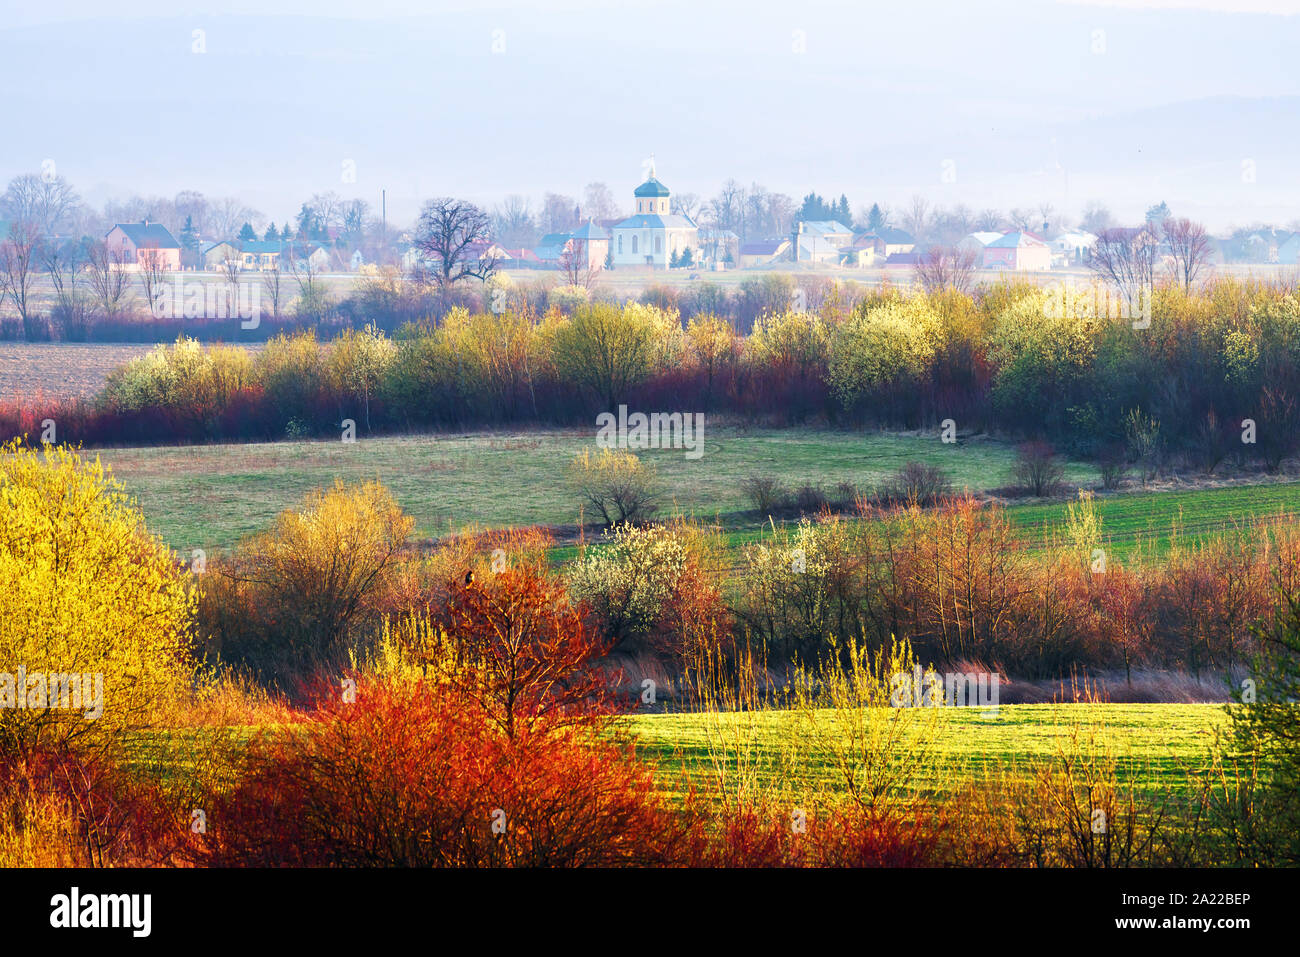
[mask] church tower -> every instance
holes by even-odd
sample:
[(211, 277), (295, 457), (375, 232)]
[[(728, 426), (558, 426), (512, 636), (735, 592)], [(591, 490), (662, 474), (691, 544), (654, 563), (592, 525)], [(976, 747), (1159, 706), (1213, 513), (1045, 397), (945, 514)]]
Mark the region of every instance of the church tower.
[(670, 191), (656, 178), (653, 158), (650, 167), (648, 179), (634, 190), (635, 213), (664, 216), (668, 214)]

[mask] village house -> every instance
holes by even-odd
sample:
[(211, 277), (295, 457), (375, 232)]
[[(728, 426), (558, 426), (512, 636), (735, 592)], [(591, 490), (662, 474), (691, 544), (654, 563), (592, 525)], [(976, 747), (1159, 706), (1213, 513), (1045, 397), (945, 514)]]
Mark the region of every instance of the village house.
[(234, 243), (224, 240), (204, 245), (202, 252), (202, 267), (206, 270), (211, 271), (220, 270), (227, 261), (242, 262), (242, 255), (240, 250)]
[(284, 243), (279, 240), (254, 240), (240, 242), (240, 256), (242, 269), (248, 270), (269, 271), (279, 267), (280, 258), (284, 250)]
[(957, 252), (973, 254), (975, 263), (982, 263), (984, 249), (991, 243), (1001, 238), (1003, 233), (995, 231), (977, 231), (969, 234), (957, 242), (956, 247)]
[(777, 239), (745, 243), (739, 247), (738, 265), (742, 268), (750, 268), (758, 266), (765, 266), (784, 259), (789, 259), (789, 252), (791, 244), (789, 239)]
[(117, 224), (106, 234), (105, 244), (111, 256), (120, 257), (123, 270), (138, 271), (146, 265), (164, 270), (180, 270), (180, 245), (163, 225), (145, 220), (139, 223)]
[(590, 219), (588, 223), (571, 233), (563, 248), (564, 253), (577, 258), (581, 268), (591, 270), (604, 268), (610, 247), (610, 233)]
[(982, 264), (983, 268), (993, 270), (1033, 271), (1045, 271), (1051, 269), (1051, 250), (1047, 244), (1030, 233), (1017, 231), (1008, 233), (987, 245), (984, 250)]
[(1060, 257), (1065, 265), (1085, 263), (1089, 257), (1090, 253), (1098, 238), (1095, 234), (1085, 231), (1068, 231), (1062, 233), (1051, 240), (1049, 244), (1054, 254)]
[(883, 227), (877, 230), (864, 233), (854, 241), (854, 248), (861, 249), (869, 245), (874, 248), (876, 260), (887, 260), (890, 256), (901, 253), (912, 253), (915, 247), (915, 240), (912, 235), (903, 230), (892, 227)]
[(792, 236), (793, 257), (794, 261), (821, 264), (827, 263), (838, 264), (844, 256), (844, 251), (852, 247), (854, 239), (852, 230), (837, 221), (799, 221)]

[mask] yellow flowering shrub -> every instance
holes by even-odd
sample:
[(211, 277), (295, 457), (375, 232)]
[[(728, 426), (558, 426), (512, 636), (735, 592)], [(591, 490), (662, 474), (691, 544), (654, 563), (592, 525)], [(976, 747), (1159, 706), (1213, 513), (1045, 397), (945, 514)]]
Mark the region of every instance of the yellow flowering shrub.
[(194, 592), (168, 548), (146, 531), (140, 513), (98, 461), (88, 461), (67, 447), (28, 448), (14, 441), (0, 447), (0, 513), (6, 517), (0, 535), (0, 755), (62, 744), (112, 745), (130, 730), (149, 725), (175, 696), (189, 692), (195, 669), (189, 648)]

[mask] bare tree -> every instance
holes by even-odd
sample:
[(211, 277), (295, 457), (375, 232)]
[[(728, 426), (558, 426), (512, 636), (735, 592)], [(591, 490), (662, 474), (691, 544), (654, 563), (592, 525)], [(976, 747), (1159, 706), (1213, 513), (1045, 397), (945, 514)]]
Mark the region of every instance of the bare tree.
[(950, 288), (964, 293), (970, 290), (974, 276), (976, 264), (976, 254), (972, 250), (946, 246), (933, 246), (920, 257), (915, 269), (916, 278), (928, 293)]
[(495, 258), (473, 254), (475, 247), (490, 240), (490, 224), (487, 216), (474, 204), (443, 196), (426, 203), (417, 224), (414, 244), (434, 266), (431, 279), (441, 289), (446, 289), (465, 278), (488, 279), (496, 270)]
[(1010, 210), (1009, 215), (1009, 220), (1014, 229), (1020, 232), (1025, 232), (1029, 231), (1032, 223), (1033, 213), (1029, 209), (1017, 207)]
[(313, 194), (306, 204), (308, 208), (314, 211), (322, 228), (339, 227), (343, 225), (346, 204), (334, 190), (325, 192)]
[(1108, 208), (1099, 201), (1092, 200), (1084, 208), (1080, 223), (1082, 228), (1094, 234), (1099, 235), (1113, 226), (1113, 218)]
[(81, 272), (86, 265), (84, 247), (78, 242), (59, 243), (50, 239), (41, 246), (41, 262), (48, 276), (55, 299), (52, 316), (62, 328), (63, 337), (70, 341), (83, 341), (88, 331), (89, 321), (86, 297), (80, 288)]
[(698, 223), (703, 205), (701, 198), (696, 193), (686, 192), (673, 194), (670, 201), (670, 207), (674, 213), (686, 216)]
[(916, 241), (920, 241), (927, 231), (930, 219), (930, 209), (928, 201), (918, 194), (913, 196), (903, 218), (904, 226)]
[(202, 234), (207, 225), (207, 218), (209, 203), (202, 193), (194, 190), (183, 190), (174, 197), (173, 203), (178, 221), (182, 223), (188, 216), (193, 226)]
[(218, 269), (218, 273), (225, 282), (227, 301), (230, 307), (226, 312), (227, 316), (237, 313), (239, 298), (239, 281), (243, 266), (242, 261), (238, 254), (228, 254), (222, 261)]
[(37, 276), (37, 259), (40, 242), (40, 229), (34, 221), (17, 221), (11, 224), (7, 237), (0, 239), (0, 301), (7, 295), (13, 303), (23, 323), (25, 337), (30, 340), (39, 338), (31, 293)]
[(91, 245), (87, 251), (87, 281), (98, 303), (108, 318), (113, 318), (120, 312), (129, 289), (125, 253), (120, 250), (111, 250), (102, 240)]
[(238, 198), (226, 197), (215, 201), (208, 206), (207, 211), (206, 230), (213, 239), (233, 239), (244, 222), (257, 223), (263, 218), (261, 213), (245, 205)]
[(364, 237), (366, 224), (370, 214), (369, 202), (362, 199), (354, 199), (341, 203), (340, 208), (340, 229), (343, 237), (354, 244), (359, 244)]
[(577, 205), (572, 197), (548, 192), (544, 197), (542, 210), (540, 216), (540, 225), (543, 233), (553, 233), (566, 232), (578, 225), (578, 216)]
[(262, 277), (263, 287), (270, 301), (272, 320), (280, 320), (283, 295), (281, 268), (278, 259), (270, 269), (264, 271)]
[(713, 223), (717, 228), (734, 231), (743, 239), (748, 237), (746, 218), (746, 197), (744, 188), (733, 179), (727, 179), (719, 192), (709, 203), (710, 212)]
[(996, 210), (991, 208), (987, 208), (980, 211), (975, 218), (975, 224), (977, 229), (983, 231), (997, 231), (1003, 220), (1001, 214)]
[(585, 187), (584, 193), (583, 216), (589, 219), (599, 220), (619, 217), (619, 210), (612, 193), (608, 186), (602, 182), (592, 182)]
[(1135, 228), (1115, 228), (1104, 230), (1094, 245), (1089, 262), (1089, 267), (1107, 282), (1115, 286), (1125, 298), (1132, 313), (1136, 313), (1140, 297), (1150, 295), (1154, 280), (1154, 272), (1158, 254), (1158, 242), (1147, 227)]
[(68, 224), (80, 202), (78, 195), (62, 175), (23, 174), (10, 181), (5, 191), (0, 197), (0, 218), (30, 224), (36, 227), (39, 236), (52, 235)]
[(1190, 291), (1195, 279), (1209, 266), (1211, 247), (1210, 240), (1204, 226), (1187, 218), (1169, 218), (1164, 221), (1162, 227), (1163, 237), (1171, 252), (1172, 260), (1170, 269), (1176, 281), (1180, 282), (1186, 291)]
[(558, 262), (559, 268), (567, 284), (572, 287), (578, 287), (589, 290), (593, 286), (602, 267), (600, 263), (590, 261), (587, 240), (570, 239), (565, 245)]
[(493, 230), (499, 242), (511, 247), (531, 246), (537, 238), (536, 223), (527, 198), (517, 194), (512, 194), (505, 197), (504, 202), (496, 207), (493, 213)]
[(321, 269), (313, 261), (303, 243), (300, 258), (297, 254), (297, 250), (291, 246), (287, 247), (285, 254), (289, 255), (290, 271), (299, 288), (299, 298), (296, 305), (299, 315), (311, 319), (320, 319), (327, 310), (326, 292), (321, 275)]
[(1041, 229), (1045, 235), (1052, 223), (1052, 214), (1056, 211), (1054, 206), (1051, 202), (1043, 201), (1038, 207)]
[(156, 315), (156, 298), (165, 280), (164, 272), (165, 256), (159, 248), (144, 248), (139, 251), (139, 275), (142, 288), (148, 307)]

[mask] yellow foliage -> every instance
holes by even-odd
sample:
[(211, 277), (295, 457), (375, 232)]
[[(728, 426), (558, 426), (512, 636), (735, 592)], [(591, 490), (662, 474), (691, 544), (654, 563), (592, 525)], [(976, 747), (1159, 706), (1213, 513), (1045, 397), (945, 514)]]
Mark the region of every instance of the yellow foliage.
[(925, 298), (914, 297), (904, 300), (891, 300), (869, 309), (860, 309), (836, 329), (828, 369), (829, 384), (845, 406), (850, 408), (868, 389), (919, 379), (927, 370), (943, 340), (942, 319)]
[[(13, 442), (0, 447), (0, 510), (6, 521), (0, 536), (0, 752), (66, 743), (111, 745), (125, 732), (149, 725), (174, 697), (188, 692), (194, 669), (190, 651), (190, 624), (194, 606), (194, 594), (167, 547), (146, 532), (141, 515), (98, 461), (85, 461), (71, 448), (46, 446), (36, 451)], [(48, 703), (70, 704), (74, 695), (61, 681), (57, 696), (50, 686), (50, 676), (78, 674), (94, 688), (102, 687), (102, 715), (89, 719), (101, 706), (89, 688), (82, 688), (82, 707), (16, 707), (18, 669), (26, 669), (29, 702), (40, 702), (32, 676), (44, 676)]]

